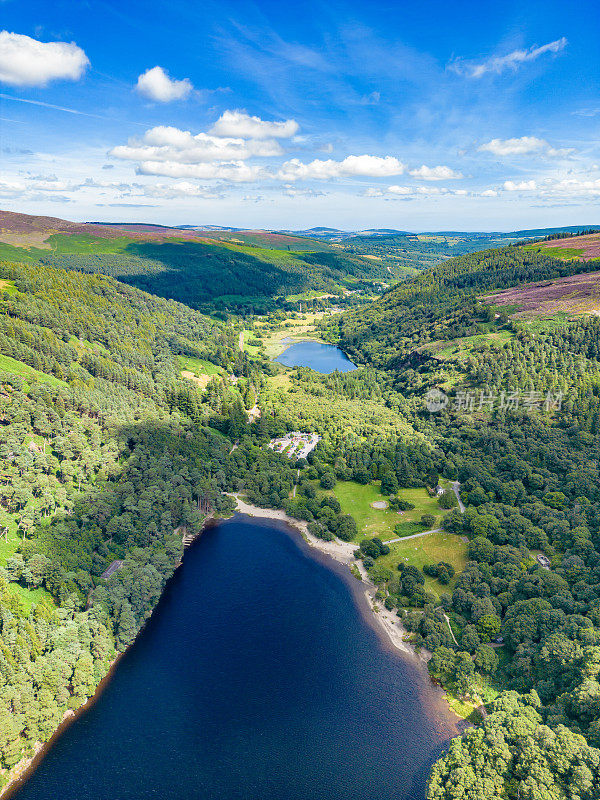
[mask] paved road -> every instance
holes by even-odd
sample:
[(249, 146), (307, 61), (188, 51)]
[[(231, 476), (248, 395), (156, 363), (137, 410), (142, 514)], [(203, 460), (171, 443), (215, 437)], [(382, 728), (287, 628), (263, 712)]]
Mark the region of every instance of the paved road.
[(387, 544), (404, 541), (425, 536), (434, 533), (440, 532), (443, 530), (440, 528), (425, 531), (415, 534), (403, 537), (394, 538), (383, 542), (385, 544)]
[(460, 482), (454, 481), (451, 485), (457, 499), (459, 507), (461, 513), (465, 513), (465, 507), (460, 497)]
[[(404, 541), (425, 536), (432, 533), (441, 532), (442, 528), (438, 528), (425, 531), (405, 537), (400, 537), (387, 540), (382, 543), (387, 544)], [(460, 482), (456, 481), (451, 484), (458, 501), (460, 512), (464, 514), (465, 507), (460, 497)]]

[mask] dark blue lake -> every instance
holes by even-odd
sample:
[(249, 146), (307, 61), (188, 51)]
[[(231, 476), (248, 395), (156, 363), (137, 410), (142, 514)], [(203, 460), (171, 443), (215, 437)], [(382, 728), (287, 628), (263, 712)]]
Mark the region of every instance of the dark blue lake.
[(443, 748), (449, 730), (440, 710), (438, 697), (418, 667), (387, 649), (353, 599), (365, 601), (358, 581), (354, 588), (347, 579), (305, 553), (306, 545), (285, 533), (280, 524), (237, 517), (211, 528), (187, 551), (183, 565), (169, 584), (156, 611), (130, 651), (121, 660), (110, 683), (94, 705), (59, 737), (29, 781), (14, 796), (20, 800), (309, 800), (423, 800), (427, 769)]
[(284, 352), (274, 360), (289, 367), (300, 366), (309, 367), (318, 372), (328, 374), (336, 370), (343, 372), (355, 370), (356, 366), (341, 349), (335, 346), (314, 341), (292, 343)]

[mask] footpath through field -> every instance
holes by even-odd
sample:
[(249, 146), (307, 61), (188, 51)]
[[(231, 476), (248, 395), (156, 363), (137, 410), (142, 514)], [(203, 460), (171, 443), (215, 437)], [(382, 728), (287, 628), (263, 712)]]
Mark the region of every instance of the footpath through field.
[[(394, 538), (384, 541), (383, 544), (389, 544), (422, 537), (434, 533), (442, 532), (443, 528), (436, 528), (407, 536)], [(465, 507), (460, 497), (460, 482), (456, 481), (451, 484), (451, 485), (457, 499), (459, 507), (461, 513), (464, 513)]]

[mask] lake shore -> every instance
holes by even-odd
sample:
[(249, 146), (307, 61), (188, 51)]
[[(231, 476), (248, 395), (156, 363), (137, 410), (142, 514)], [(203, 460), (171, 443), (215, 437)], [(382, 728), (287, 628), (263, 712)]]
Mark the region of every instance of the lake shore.
[[(322, 562), (331, 568), (331, 559), (346, 569), (337, 571), (346, 581), (353, 594), (359, 611), (377, 634), (382, 643), (397, 654), (413, 663), (420, 676), (419, 687), (423, 702), (430, 709), (442, 731), (451, 738), (463, 732), (468, 724), (449, 707), (445, 691), (430, 680), (426, 665), (430, 655), (425, 649), (417, 652), (410, 642), (405, 640), (407, 632), (394, 612), (387, 610), (381, 601), (374, 599), (378, 588), (370, 579), (360, 560), (356, 560), (354, 556), (356, 545), (338, 540), (327, 542), (319, 539), (310, 533), (306, 522), (291, 517), (280, 509), (264, 508), (250, 504), (241, 498), (238, 493), (230, 493), (236, 503), (237, 512), (243, 515), (283, 523), (292, 534), (299, 533), (309, 555), (323, 556)], [(357, 568), (361, 576), (360, 582), (351, 570), (351, 566)]]
[[(283, 523), (289, 532), (296, 532), (311, 555), (323, 555), (322, 561), (331, 568), (332, 560), (345, 569), (337, 571), (346, 578), (354, 596), (359, 610), (378, 635), (381, 641), (389, 646), (395, 653), (411, 660), (425, 677), (427, 656), (417, 653), (410, 643), (404, 640), (406, 633), (397, 616), (374, 598), (377, 588), (369, 578), (361, 563), (354, 558), (355, 544), (340, 541), (324, 542), (310, 533), (306, 522), (292, 518), (282, 510), (257, 507), (248, 503), (235, 493), (228, 494), (235, 500), (237, 513), (248, 516)], [(9, 800), (36, 770), (54, 744), (70, 726), (95, 704), (114, 676), (120, 661), (135, 644), (137, 636), (132, 643), (112, 660), (106, 674), (98, 684), (93, 695), (77, 709), (65, 712), (62, 720), (47, 741), (36, 743), (34, 753), (16, 764), (8, 774), (8, 781), (0, 790), (0, 800)], [(460, 734), (465, 724), (447, 705), (443, 690), (428, 681), (423, 681), (423, 701), (434, 711), (440, 730), (449, 737)], [(201, 532), (195, 536), (194, 540), (200, 537), (205, 528), (219, 525), (220, 519), (210, 515), (204, 521)], [(356, 567), (361, 575), (361, 582), (350, 571), (351, 566)]]
[(135, 642), (135, 639), (124, 652), (119, 653), (111, 662), (107, 672), (98, 684), (93, 695), (76, 709), (66, 711), (61, 721), (48, 740), (44, 742), (36, 742), (33, 755), (20, 760), (9, 772), (9, 780), (0, 790), (0, 800), (8, 800), (27, 780), (36, 770), (54, 744), (62, 735), (77, 719), (88, 711), (100, 697), (112, 678), (122, 657)]
[(338, 540), (327, 542), (317, 538), (309, 532), (307, 523), (293, 518), (286, 514), (283, 510), (263, 508), (249, 504), (237, 494), (230, 494), (236, 501), (238, 512), (252, 517), (275, 520), (283, 522), (299, 531), (306, 542), (321, 553), (348, 567), (355, 566), (361, 575), (364, 594), (370, 605), (379, 628), (385, 635), (394, 648), (406, 655), (424, 660), (404, 638), (407, 633), (396, 616), (375, 599), (377, 587), (370, 579), (361, 562), (356, 560), (354, 556), (356, 545)]
[[(144, 623), (137, 633), (133, 641), (128, 645), (124, 651), (117, 653), (109, 665), (107, 672), (97, 685), (93, 695), (76, 709), (67, 711), (49, 739), (44, 742), (36, 742), (34, 746), (34, 754), (22, 759), (8, 772), (8, 782), (0, 790), (0, 800), (7, 800), (14, 795), (34, 772), (57, 740), (72, 724), (89, 710), (100, 697), (110, 682), (115, 673), (120, 661), (135, 643), (146, 623)], [(203, 521), (202, 530), (187, 543), (190, 544), (199, 537), (204, 529), (215, 522), (214, 514), (210, 513)], [(185, 535), (183, 535), (184, 550), (182, 555), (182, 559), (176, 567), (173, 573), (167, 580), (165, 586), (182, 564), (186, 546)], [(181, 532), (177, 528), (175, 532)]]

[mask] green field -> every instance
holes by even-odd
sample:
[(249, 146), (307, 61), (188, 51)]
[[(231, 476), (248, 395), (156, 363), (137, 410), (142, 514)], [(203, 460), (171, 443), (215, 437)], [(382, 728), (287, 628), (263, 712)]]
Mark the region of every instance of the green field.
[(3, 295), (5, 293), (11, 296), (17, 293), (17, 290), (15, 286), (13, 281), (5, 279), (0, 279), (0, 295)]
[(242, 337), (241, 341), (243, 345), (242, 350), (252, 356), (256, 356), (260, 353), (261, 349), (259, 346), (248, 344), (249, 340), (257, 337), (261, 337), (260, 332), (244, 329), (242, 332)]
[(51, 375), (39, 371), (22, 362), (5, 355), (0, 355), (0, 371), (4, 371), (15, 375), (19, 375), (29, 380), (36, 380), (40, 382), (48, 383), (54, 386), (67, 386), (67, 383)]
[(53, 604), (55, 604), (51, 594), (42, 587), (31, 589), (26, 588), (15, 582), (9, 582), (9, 591), (20, 599), (24, 605), (27, 613), (43, 599), (47, 599)]
[[(457, 576), (464, 568), (467, 561), (467, 544), (457, 535), (441, 531), (418, 538), (391, 544), (389, 555), (378, 558), (377, 563), (395, 570), (400, 560), (409, 565), (414, 565), (421, 569), (426, 564), (436, 564), (441, 561), (449, 563), (455, 568)], [(427, 589), (439, 595), (444, 592), (451, 592), (456, 582), (456, 575), (445, 587), (435, 578), (425, 576), (425, 585)]]
[(580, 258), (585, 252), (585, 248), (542, 247), (538, 245), (525, 245), (522, 249), (535, 251), (541, 254), (564, 260), (574, 260)]
[(430, 345), (427, 349), (437, 358), (447, 360), (465, 360), (475, 348), (487, 345), (493, 348), (500, 348), (514, 336), (509, 330), (501, 330), (493, 333), (460, 338), (447, 343), (440, 349), (435, 350), (435, 345)]
[(220, 375), (224, 372), (222, 368), (204, 359), (180, 356), (178, 358), (180, 366), (182, 370), (188, 370), (198, 376), (205, 375), (213, 376), (214, 375)]
[(340, 503), (343, 513), (352, 515), (357, 523), (360, 540), (364, 535), (377, 536), (383, 540), (394, 538), (398, 535), (394, 530), (396, 525), (401, 524), (403, 528), (399, 535), (405, 536), (425, 530), (419, 521), (422, 514), (433, 514), (436, 520), (434, 527), (438, 525), (443, 513), (436, 499), (429, 496), (425, 488), (401, 488), (397, 496), (413, 504), (416, 508), (401, 513), (386, 509), (377, 509), (372, 507), (373, 502), (387, 500), (381, 493), (379, 481), (366, 485), (362, 485), (352, 481), (338, 482), (333, 491)]

